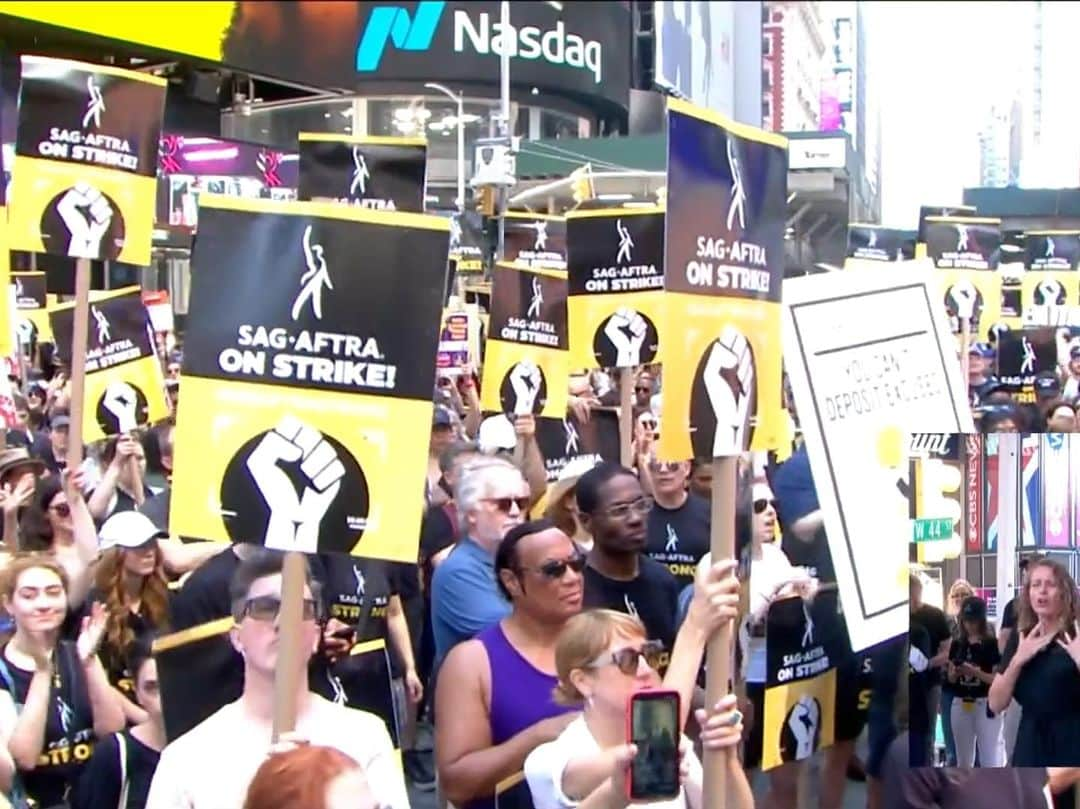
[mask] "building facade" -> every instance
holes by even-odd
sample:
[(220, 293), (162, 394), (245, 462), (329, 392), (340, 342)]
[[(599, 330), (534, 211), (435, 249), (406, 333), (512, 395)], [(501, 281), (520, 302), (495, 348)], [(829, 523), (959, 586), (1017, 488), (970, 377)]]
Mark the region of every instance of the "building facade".
[(826, 59), (825, 22), (818, 2), (769, 1), (762, 4), (762, 114), (763, 126), (774, 131), (796, 132), (817, 131), (821, 125), (821, 97)]

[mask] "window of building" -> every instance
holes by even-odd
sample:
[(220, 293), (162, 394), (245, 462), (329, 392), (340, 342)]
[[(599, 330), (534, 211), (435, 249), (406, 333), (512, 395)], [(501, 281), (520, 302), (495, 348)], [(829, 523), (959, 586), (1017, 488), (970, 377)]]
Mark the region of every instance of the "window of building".
[(772, 32), (766, 32), (763, 36), (763, 52), (764, 56), (773, 56), (773, 36)]

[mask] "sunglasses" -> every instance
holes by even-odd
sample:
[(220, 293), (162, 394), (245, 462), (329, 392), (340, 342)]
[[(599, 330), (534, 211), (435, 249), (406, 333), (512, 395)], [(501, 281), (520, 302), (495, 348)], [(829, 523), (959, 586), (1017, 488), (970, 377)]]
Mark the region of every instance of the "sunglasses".
[(568, 569), (578, 574), (582, 573), (586, 566), (586, 556), (578, 554), (569, 559), (561, 560), (550, 560), (536, 568), (522, 568), (522, 570), (533, 570), (539, 573), (545, 577), (552, 580), (559, 580), (565, 575)]
[(651, 393), (651, 388), (642, 386), (643, 387), (635, 387), (635, 392), (640, 393)]
[(755, 514), (762, 514), (770, 505), (774, 511), (778, 511), (778, 501), (775, 499), (758, 499), (753, 502), (753, 510)]
[(642, 498), (632, 503), (615, 506), (607, 509), (606, 513), (611, 519), (621, 520), (627, 518), (632, 512), (645, 517), (651, 510), (653, 506), (653, 502), (651, 498)]
[[(275, 596), (261, 596), (247, 600), (244, 604), (241, 618), (249, 617), (256, 621), (263, 622), (270, 622), (277, 619), (281, 606), (281, 599)], [(302, 603), (302, 619), (306, 621), (314, 620), (317, 616), (317, 602), (313, 599), (304, 599)]]
[(530, 497), (505, 497), (501, 498), (485, 498), (483, 502), (488, 502), (493, 504), (497, 510), (505, 514), (509, 514), (515, 504), (521, 513), (525, 513), (528, 509), (530, 502)]
[(65, 503), (61, 503), (50, 507), (48, 508), (63, 519), (71, 515), (71, 510), (69, 505)]
[(664, 648), (663, 643), (659, 641), (646, 641), (640, 649), (628, 648), (621, 649), (609, 654), (602, 655), (590, 664), (587, 668), (597, 668), (614, 663), (620, 672), (628, 676), (634, 676), (638, 672), (640, 660), (644, 659), (647, 665), (654, 670), (660, 670)]

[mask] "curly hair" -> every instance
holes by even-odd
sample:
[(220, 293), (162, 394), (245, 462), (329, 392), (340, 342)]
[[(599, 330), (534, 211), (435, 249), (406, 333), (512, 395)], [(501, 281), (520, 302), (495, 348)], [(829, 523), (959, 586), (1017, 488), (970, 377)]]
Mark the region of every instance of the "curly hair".
[(1051, 571), (1061, 599), (1065, 604), (1058, 618), (1057, 632), (1071, 636), (1074, 632), (1074, 623), (1080, 620), (1080, 598), (1078, 598), (1076, 583), (1063, 565), (1052, 559), (1044, 557), (1030, 562), (1027, 569), (1028, 577), (1019, 595), (1019, 606), (1017, 627), (1020, 632), (1028, 633), (1038, 624), (1038, 618), (1034, 612), (1030, 598), (1030, 582), (1039, 568), (1045, 568)]
[[(107, 615), (106, 627), (102, 645), (102, 654), (109, 658), (110, 663), (122, 664), (126, 662), (130, 647), (136, 637), (128, 621), (129, 610), (124, 577), (124, 548), (113, 548), (104, 552), (97, 566), (95, 584), (105, 604)], [(155, 552), (155, 569), (153, 573), (145, 577), (140, 595), (140, 614), (155, 632), (167, 631), (169, 620), (167, 583), (164, 571), (162, 554), (159, 547)]]

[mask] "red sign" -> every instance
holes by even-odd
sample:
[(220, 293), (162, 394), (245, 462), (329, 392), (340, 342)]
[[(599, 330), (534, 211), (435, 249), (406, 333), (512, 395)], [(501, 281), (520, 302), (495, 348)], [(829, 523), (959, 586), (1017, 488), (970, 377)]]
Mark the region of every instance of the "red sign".
[(982, 471), (982, 442), (981, 435), (966, 435), (967, 450), (966, 471), (965, 524), (966, 548), (968, 553), (980, 553), (983, 545), (982, 528), (983, 488)]

